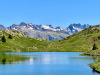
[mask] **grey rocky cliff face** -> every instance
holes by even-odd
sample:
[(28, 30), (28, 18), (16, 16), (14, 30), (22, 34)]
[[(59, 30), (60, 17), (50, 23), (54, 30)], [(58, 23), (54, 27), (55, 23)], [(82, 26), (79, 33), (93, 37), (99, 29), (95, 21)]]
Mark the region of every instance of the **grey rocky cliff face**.
[(51, 25), (44, 25), (46, 26), (42, 25), (37, 25), (30, 23), (25, 23), (23, 22), (18, 25), (14, 24), (11, 26), (7, 28), (3, 28), (4, 30), (7, 29), (16, 31), (20, 31), (24, 33), (26, 35), (33, 38), (43, 38), (49, 40), (59, 40), (64, 38), (68, 36), (78, 32), (84, 29), (89, 27), (90, 25), (83, 24), (85, 25), (78, 24), (74, 24), (68, 25), (70, 26), (64, 29), (60, 27), (53, 28), (53, 26)]

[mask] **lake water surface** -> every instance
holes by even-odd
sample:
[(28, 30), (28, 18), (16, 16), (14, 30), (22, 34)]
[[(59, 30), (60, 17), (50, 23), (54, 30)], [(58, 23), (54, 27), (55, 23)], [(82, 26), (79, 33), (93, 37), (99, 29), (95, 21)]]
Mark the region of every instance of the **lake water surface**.
[(73, 52), (31, 52), (33, 53), (30, 52), (26, 53), (12, 53), (0, 54), (0, 75), (99, 75), (98, 73), (94, 72), (93, 71), (89, 66), (89, 64), (95, 62), (97, 59), (93, 57), (89, 56), (81, 56), (79, 55), (83, 53)]

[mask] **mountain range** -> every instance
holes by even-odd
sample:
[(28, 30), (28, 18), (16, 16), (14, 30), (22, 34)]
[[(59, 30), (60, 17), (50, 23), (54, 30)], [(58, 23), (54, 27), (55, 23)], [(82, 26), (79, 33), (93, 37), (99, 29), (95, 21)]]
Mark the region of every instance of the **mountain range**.
[(73, 23), (75, 24), (71, 24), (67, 27), (65, 29), (60, 27), (59, 26), (54, 28), (52, 25), (38, 25), (30, 23), (26, 23), (22, 22), (18, 25), (16, 24), (14, 24), (9, 27), (5, 27), (2, 25), (0, 25), (0, 30), (8, 30), (21, 31), (22, 32), (26, 35), (32, 38), (43, 38), (49, 40), (59, 40), (64, 38), (68, 36), (76, 33), (86, 28), (89, 28), (90, 25), (88, 24), (81, 25), (80, 23), (78, 24)]

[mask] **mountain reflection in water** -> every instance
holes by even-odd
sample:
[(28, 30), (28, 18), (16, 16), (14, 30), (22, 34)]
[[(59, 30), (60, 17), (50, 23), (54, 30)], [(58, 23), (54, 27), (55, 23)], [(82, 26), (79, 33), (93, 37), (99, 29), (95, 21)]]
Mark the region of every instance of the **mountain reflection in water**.
[(9, 54), (0, 54), (0, 64), (16, 64), (21, 62), (19, 61), (24, 61), (28, 59), (28, 58), (23, 55), (19, 55)]

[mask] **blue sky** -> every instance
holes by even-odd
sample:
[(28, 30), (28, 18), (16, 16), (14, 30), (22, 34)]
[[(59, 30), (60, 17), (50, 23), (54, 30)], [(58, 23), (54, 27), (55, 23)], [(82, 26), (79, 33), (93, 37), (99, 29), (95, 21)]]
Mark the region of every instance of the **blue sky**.
[(53, 25), (53, 27), (59, 26), (63, 28), (68, 27), (71, 23), (75, 23), (88, 24), (93, 25), (100, 24), (100, 0), (0, 0), (0, 24), (1, 24), (7, 27), (13, 24), (20, 24), (20, 22), (31, 23), (36, 24), (40, 24), (44, 25), (49, 24)]

